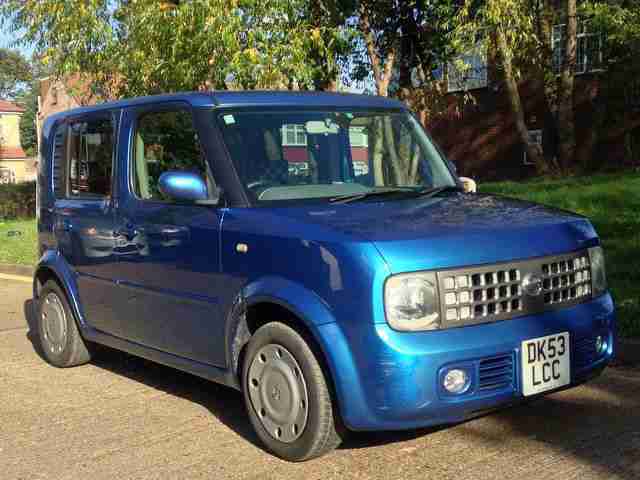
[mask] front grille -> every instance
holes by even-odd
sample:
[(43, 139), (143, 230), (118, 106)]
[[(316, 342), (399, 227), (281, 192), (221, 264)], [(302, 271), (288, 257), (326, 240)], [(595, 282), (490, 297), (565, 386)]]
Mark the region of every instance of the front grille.
[(564, 302), (578, 298), (590, 296), (591, 292), (590, 264), (588, 255), (582, 255), (578, 257), (545, 263), (542, 264), (544, 304), (552, 304)]
[(570, 254), (509, 263), (443, 271), (438, 272), (438, 278), (443, 326), (452, 327), (496, 321), (555, 308), (576, 304), (591, 298), (591, 279), (589, 258), (585, 251)]
[(509, 313), (522, 310), (521, 272), (517, 269), (501, 270), (490, 269), (477, 272), (470, 275), (464, 274), (444, 278), (444, 288), (445, 320), (452, 322), (462, 320), (475, 319), (503, 313)]
[(497, 390), (512, 387), (514, 383), (514, 363), (512, 353), (480, 360), (479, 367), (478, 390), (482, 391)]

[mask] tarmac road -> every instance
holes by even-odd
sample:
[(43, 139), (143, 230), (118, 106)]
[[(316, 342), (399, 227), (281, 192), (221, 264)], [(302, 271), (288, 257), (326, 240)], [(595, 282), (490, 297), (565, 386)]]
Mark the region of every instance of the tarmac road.
[(347, 478), (370, 479), (640, 479), (640, 368), (612, 367), (592, 383), (524, 405), (447, 428), (396, 433), (354, 434), (340, 449), (320, 459), (302, 464), (291, 464), (271, 456), (260, 447), (244, 412), (240, 393), (119, 352), (107, 351), (89, 365), (65, 370), (48, 366), (35, 351), (25, 312), (30, 312), (30, 283), (0, 280), (0, 479), (126, 479), (151, 478), (220, 479), (229, 478), (318, 479)]

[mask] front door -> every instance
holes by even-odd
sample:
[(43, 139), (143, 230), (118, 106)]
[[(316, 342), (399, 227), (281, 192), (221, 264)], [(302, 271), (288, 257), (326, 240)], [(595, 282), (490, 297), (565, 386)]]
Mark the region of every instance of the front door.
[(206, 182), (212, 198), (216, 188), (209, 164), (206, 160), (189, 106), (173, 105), (154, 109), (134, 109), (126, 112), (122, 128), (130, 131), (129, 162), (122, 162), (122, 167), (129, 175), (116, 211), (116, 254), (119, 260), (118, 279), (124, 299), (119, 307), (119, 336), (152, 348), (212, 365), (224, 366), (224, 330), (219, 299), (220, 266), (219, 247), (222, 213), (216, 206), (177, 203), (163, 196), (158, 187), (159, 176), (170, 169), (197, 172)]

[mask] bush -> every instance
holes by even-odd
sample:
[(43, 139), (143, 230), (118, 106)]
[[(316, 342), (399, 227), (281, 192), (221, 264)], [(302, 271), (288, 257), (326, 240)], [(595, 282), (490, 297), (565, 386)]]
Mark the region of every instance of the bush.
[(17, 184), (0, 184), (0, 219), (32, 218), (35, 216), (36, 202), (36, 186), (35, 182), (28, 182)]

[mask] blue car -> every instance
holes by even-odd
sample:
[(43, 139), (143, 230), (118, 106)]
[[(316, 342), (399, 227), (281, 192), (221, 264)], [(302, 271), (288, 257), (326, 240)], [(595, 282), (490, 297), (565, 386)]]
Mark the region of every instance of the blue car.
[(96, 343), (113, 347), (241, 390), (249, 419), (267, 449), (286, 460), (303, 461), (329, 452), (349, 431), (410, 429), (461, 421), (496, 408), (580, 384), (599, 374), (613, 357), (616, 333), (614, 304), (608, 292), (602, 247), (590, 220), (576, 214), (505, 197), (465, 192), (453, 168), (403, 103), (375, 96), (274, 92), (214, 92), (145, 97), (72, 110), (48, 117), (43, 128), (37, 204), (40, 258), (33, 281), (40, 342), (47, 361), (60, 368), (89, 362)]

